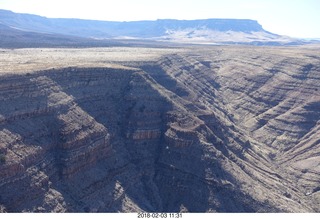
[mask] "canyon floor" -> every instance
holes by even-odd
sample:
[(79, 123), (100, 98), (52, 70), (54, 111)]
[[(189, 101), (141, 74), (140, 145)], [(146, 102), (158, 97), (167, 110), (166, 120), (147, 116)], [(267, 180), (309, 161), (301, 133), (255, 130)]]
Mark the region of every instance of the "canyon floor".
[(191, 46), (164, 48), (125, 47), (87, 48), (0, 49), (0, 212), (232, 212), (320, 212), (320, 45), (294, 47), (208, 46)]

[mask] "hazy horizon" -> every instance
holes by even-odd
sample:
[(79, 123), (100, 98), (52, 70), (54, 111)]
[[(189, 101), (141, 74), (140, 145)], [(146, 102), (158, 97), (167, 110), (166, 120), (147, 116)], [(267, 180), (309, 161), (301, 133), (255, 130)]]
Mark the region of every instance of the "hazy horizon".
[(147, 20), (170, 19), (187, 20), (210, 19), (218, 18), (225, 19), (248, 19), (258, 21), (263, 27), (266, 30), (277, 34), (300, 38), (320, 38), (320, 29), (316, 28), (320, 19), (320, 15), (318, 12), (320, 9), (320, 1), (316, 0), (271, 0), (267, 1), (247, 0), (225, 0), (221, 1), (209, 0), (168, 0), (156, 1), (138, 0), (134, 1), (124, 0), (114, 0), (110, 1), (94, 0), (70, 0), (66, 1), (60, 0), (43, 0), (45, 1), (33, 0), (26, 1), (20, 0), (4, 0), (0, 2), (0, 9), (10, 10), (17, 13), (25, 13), (38, 15), (50, 18), (73, 18), (94, 20), (115, 21), (130, 21)]

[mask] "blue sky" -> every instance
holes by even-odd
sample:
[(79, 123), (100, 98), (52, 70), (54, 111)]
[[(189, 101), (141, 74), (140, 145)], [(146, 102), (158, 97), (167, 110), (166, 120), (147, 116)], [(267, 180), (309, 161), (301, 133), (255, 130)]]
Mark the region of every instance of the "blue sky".
[(274, 33), (295, 37), (314, 38), (320, 38), (320, 0), (0, 0), (0, 9), (7, 9), (15, 12), (28, 13), (49, 17), (74, 18), (117, 21), (146, 20), (152, 20), (168, 18), (177, 19), (186, 19), (227, 18), (252, 19), (256, 20), (267, 30)]

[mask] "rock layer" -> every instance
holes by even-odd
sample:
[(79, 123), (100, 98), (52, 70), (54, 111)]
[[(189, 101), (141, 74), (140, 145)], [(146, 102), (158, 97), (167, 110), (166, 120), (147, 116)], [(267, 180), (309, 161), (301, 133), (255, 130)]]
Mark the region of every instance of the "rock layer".
[(311, 49), (300, 50), (292, 48), (211, 47), (210, 49), (198, 47), (192, 51), (166, 55), (154, 61), (124, 63), (130, 67), (70, 68), (54, 69), (23, 74), (2, 75), (0, 86), (0, 210), (11, 212), (116, 212), (157, 211), (176, 212), (180, 211), (201, 212), (319, 212), (319, 170), (318, 166), (319, 138), (319, 54)]

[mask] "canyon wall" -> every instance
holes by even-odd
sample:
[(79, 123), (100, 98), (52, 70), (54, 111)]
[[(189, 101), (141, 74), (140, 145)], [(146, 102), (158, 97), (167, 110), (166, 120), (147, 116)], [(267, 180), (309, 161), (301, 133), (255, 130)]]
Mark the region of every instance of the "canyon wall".
[(308, 58), (309, 53), (303, 54), (292, 53), (293, 57), (269, 49), (260, 57), (261, 51), (217, 47), (211, 50), (204, 49), (186, 53), (166, 55), (154, 61), (125, 63), (128, 67), (75, 67), (46, 70), (21, 74), (2, 74), (0, 85), (0, 210), (10, 212), (133, 212), (139, 211), (194, 212), (319, 212), (319, 197), (317, 156), (319, 149), (318, 133), (319, 129), (319, 56)]

